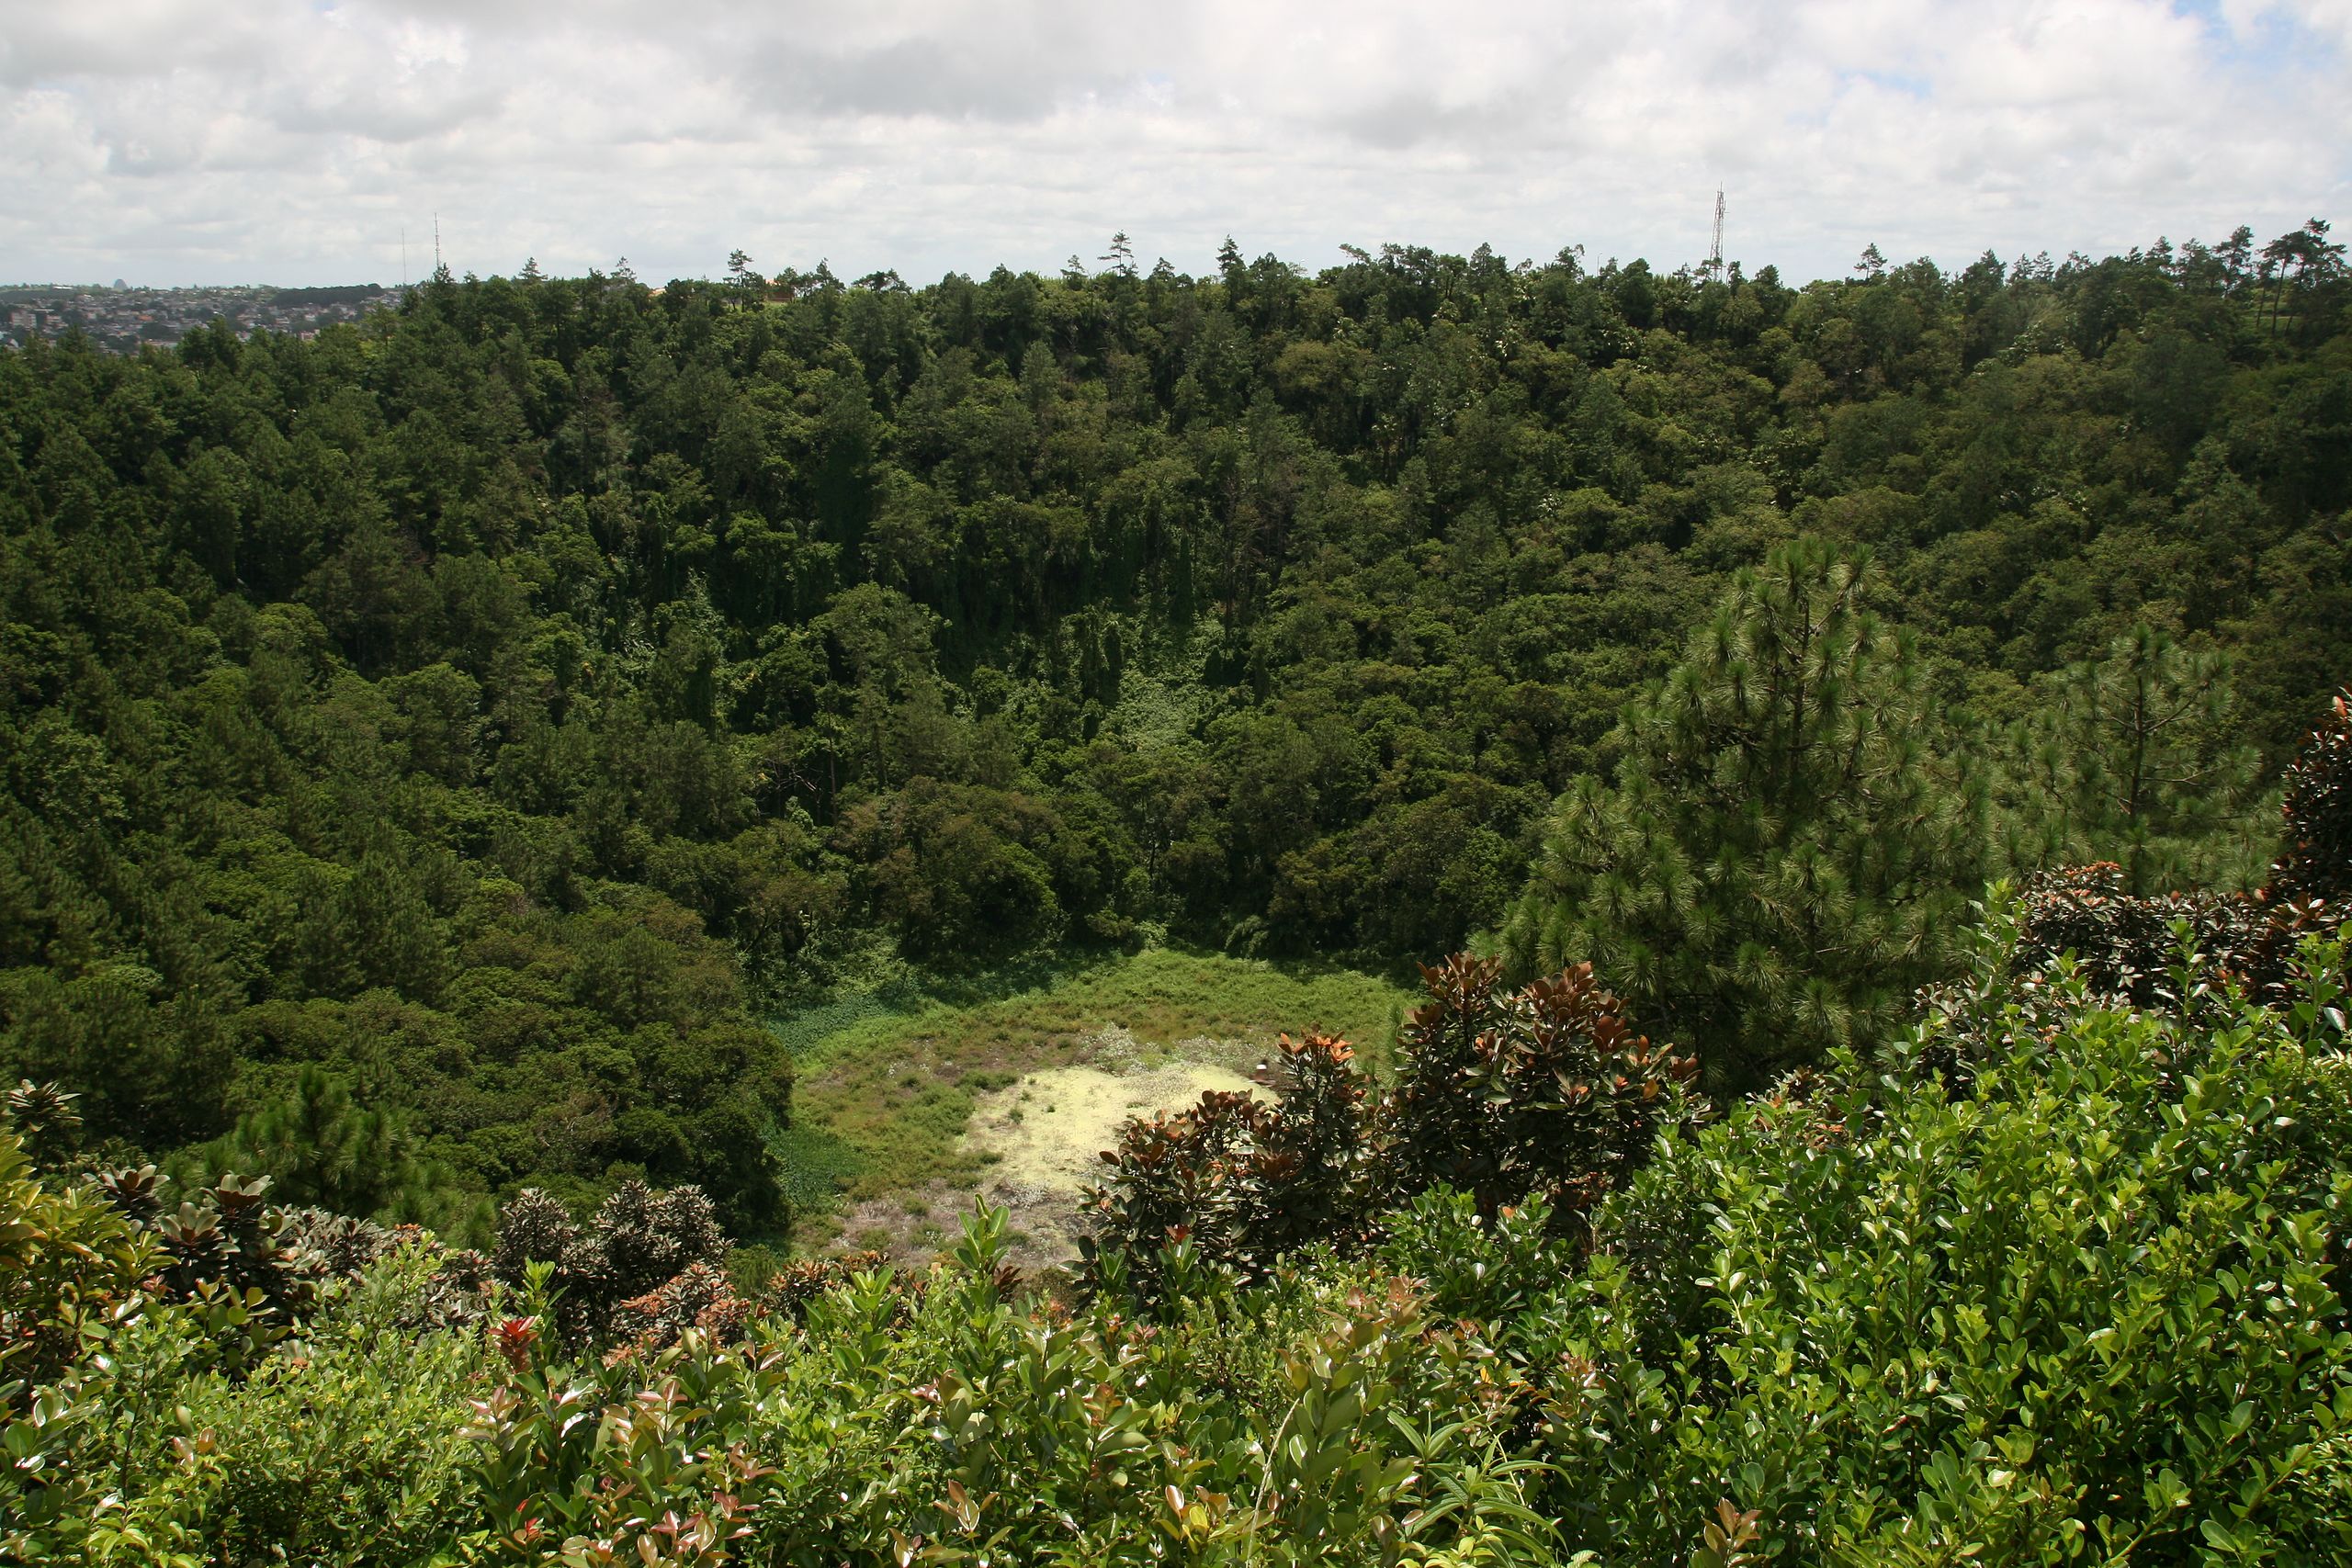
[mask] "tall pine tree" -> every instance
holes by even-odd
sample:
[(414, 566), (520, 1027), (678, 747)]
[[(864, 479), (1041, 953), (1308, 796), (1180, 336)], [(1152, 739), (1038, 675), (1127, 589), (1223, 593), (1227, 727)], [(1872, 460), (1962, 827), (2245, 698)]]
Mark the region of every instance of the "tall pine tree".
[(2196, 886), (2243, 885), (2259, 876), (2266, 842), (2249, 808), (2259, 782), (2258, 755), (2243, 739), (2245, 728), (2233, 695), (2229, 661), (2217, 653), (2183, 648), (2159, 629), (2143, 625), (2114, 641), (2101, 659), (2075, 665), (2042, 683), (2043, 701), (2035, 716), (2013, 730), (2007, 773), (2013, 799), (2003, 826), (2008, 859), (2023, 870), (2108, 860), (2121, 865), (2126, 890), (2143, 895)]
[(1943, 974), (1985, 868), (1985, 791), (1967, 754), (1935, 720), (1910, 643), (1864, 608), (1870, 561), (1806, 538), (1775, 549), (1763, 569), (1741, 573), (1668, 680), (1628, 708), (1620, 732), (1624, 750), (1613, 788), (1587, 775), (1561, 799), (1535, 872), (1505, 933), (1512, 970), (1529, 976), (1588, 960), (1647, 1027), (1697, 1053), (1713, 1087), (1739, 1089), (1892, 1024), (1915, 987)]

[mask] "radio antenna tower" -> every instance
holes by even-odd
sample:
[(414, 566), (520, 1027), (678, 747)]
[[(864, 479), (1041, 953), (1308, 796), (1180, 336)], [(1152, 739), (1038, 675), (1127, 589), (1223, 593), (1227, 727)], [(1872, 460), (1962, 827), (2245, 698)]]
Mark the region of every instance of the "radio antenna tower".
[[(434, 237), (435, 267), (435, 269), (436, 279), (443, 269), (440, 239), (436, 211), (434, 215)], [(1720, 246), (1720, 211), (1721, 200), (1719, 192), (1718, 206), (1718, 250)]]
[(1723, 240), (1725, 209), (1725, 199), (1724, 188), (1719, 185), (1715, 198), (1710, 255), (1707, 265), (1709, 275), (1720, 282), (1724, 273)]
[(405, 223), (401, 226), (401, 251), (402, 265), (401, 282), (404, 291), (408, 286), (408, 255), (405, 236)]

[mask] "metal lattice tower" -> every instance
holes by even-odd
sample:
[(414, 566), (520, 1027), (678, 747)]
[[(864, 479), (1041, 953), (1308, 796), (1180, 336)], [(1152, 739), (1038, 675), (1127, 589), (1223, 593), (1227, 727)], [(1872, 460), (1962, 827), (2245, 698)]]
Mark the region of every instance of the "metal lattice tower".
[(1719, 186), (1715, 199), (1710, 254), (1707, 267), (1710, 277), (1719, 280), (1724, 276), (1724, 265), (1723, 252), (1723, 241), (1725, 209), (1724, 190)]

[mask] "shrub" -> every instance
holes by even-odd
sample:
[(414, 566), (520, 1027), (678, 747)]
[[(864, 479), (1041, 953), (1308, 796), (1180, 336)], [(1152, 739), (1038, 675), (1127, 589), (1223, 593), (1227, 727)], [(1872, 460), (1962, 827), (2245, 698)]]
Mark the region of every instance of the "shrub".
[(1365, 1125), (1364, 1094), (1348, 1042), (1311, 1033), (1298, 1042), (1281, 1036), (1278, 1062), (1266, 1072), (1277, 1097), (1268, 1105), (1243, 1092), (1207, 1091), (1192, 1110), (1127, 1123), (1115, 1148), (1102, 1154), (1113, 1174), (1087, 1198), (1095, 1231), (1081, 1242), (1089, 1273), (1098, 1283), (1119, 1279), (1148, 1296), (1165, 1292), (1196, 1260), (1238, 1269), (1247, 1278), (1261, 1278), (1275, 1258), (1310, 1239), (1342, 1240), (1364, 1224), (1366, 1193), (1360, 1176)]
[(1500, 961), (1458, 955), (1422, 973), (1430, 999), (1411, 1015), (1398, 1039), (1396, 1085), (1381, 1108), (1380, 1169), (1397, 1201), (1438, 1184), (1469, 1192), (1485, 1215), (1535, 1194), (1563, 1224), (1615, 1187), (1646, 1156), (1660, 1130), (1693, 1119), (1701, 1108), (1682, 1092), (1697, 1078), (1697, 1063), (1634, 1033), (1616, 997), (1598, 983), (1589, 963), (1519, 987), (1504, 987)]
[(359, 1279), (334, 1283), (297, 1337), (243, 1377), (231, 1377), (191, 1350), (180, 1314), (165, 1312), (118, 1338), (118, 1374), (90, 1393), (103, 1413), (80, 1461), (119, 1491), (120, 1502), (94, 1510), (92, 1546), (128, 1547), (137, 1540), (200, 1543), (209, 1562), (303, 1562), (405, 1566), (428, 1561), (472, 1520), (463, 1419), (479, 1349), (468, 1335), (416, 1332), (423, 1303), (434, 1295), (440, 1259), (430, 1244), (413, 1238), (372, 1261)]
[(2184, 938), (2217, 978), (2278, 999), (2289, 994), (2292, 964), (2302, 938), (2339, 921), (2352, 886), (2352, 706), (2339, 695), (2289, 771), (2282, 811), (2283, 846), (2265, 887), (2251, 895), (2202, 892), (2134, 893), (2121, 866), (2106, 863), (2041, 874), (2025, 882), (2010, 975), (2018, 979), (2040, 976), (2064, 955), (2075, 959), (2086, 984), (2098, 994), (2128, 998), (2141, 1005), (2179, 1005), (2174, 976)]
[(1503, 987), (1499, 962), (1461, 955), (1422, 971), (1430, 998), (1398, 1035), (1396, 1088), (1376, 1100), (1354, 1067), (1347, 1043), (1314, 1034), (1296, 1043), (1283, 1036), (1274, 1103), (1212, 1090), (1190, 1111), (1129, 1122), (1104, 1158), (1113, 1171), (1088, 1201), (1095, 1233), (1084, 1245), (1091, 1285), (1154, 1299), (1182, 1293), (1197, 1269), (1233, 1269), (1245, 1280), (1263, 1279), (1276, 1259), (1312, 1241), (1350, 1249), (1369, 1236), (1376, 1214), (1438, 1186), (1459, 1189), (1485, 1217), (1532, 1199), (1555, 1229), (1570, 1225), (1640, 1164), (1663, 1129), (1696, 1122), (1704, 1107), (1688, 1092), (1696, 1065), (1634, 1034), (1588, 964), (1521, 987)]
[(2267, 915), (2260, 904), (2241, 895), (2206, 894), (2133, 895), (2126, 890), (2122, 869), (2109, 862), (2039, 874), (2025, 884), (2014, 970), (2021, 976), (2041, 974), (2064, 956), (2076, 959), (2085, 982), (2097, 994), (2128, 998), (2143, 1006), (2176, 998), (2173, 974), (2181, 957), (2182, 934), (2216, 971), (2243, 977), (2265, 966), (2261, 956)]
[[(1751, 1101), (1696, 1141), (1671, 1145), (1597, 1221), (1611, 1247), (1564, 1300), (1559, 1341), (1598, 1368), (1596, 1382), (1551, 1426), (1545, 1450), (1583, 1495), (1572, 1541), (1621, 1562), (1681, 1562), (1702, 1548), (1701, 1525), (1721, 1496), (1756, 1516), (1758, 1556), (1844, 1562), (2337, 1561), (2344, 1542), (2324, 1527), (2352, 1495), (2341, 1434), (2352, 1411), (2352, 1346), (2334, 1271), (2352, 1191), (2341, 1154), (2352, 1128), (2352, 1066), (2325, 1012), (2342, 988), (2342, 943), (2306, 945), (2305, 1006), (2271, 1010), (2238, 998), (2217, 1024), (2101, 1000), (2078, 982), (1991, 1017), (1972, 1095), (1955, 1098), (1939, 1081), (1843, 1071), (1802, 1098)], [(1654, 1197), (1709, 1213), (1701, 1244), (1648, 1256), (1649, 1285), (1615, 1255), (1628, 1220)], [(1688, 1309), (1676, 1336), (1643, 1335), (1644, 1317), (1661, 1298)], [(1934, 1019), (1897, 1055), (1917, 1057), (1951, 1024)]]
[(662, 1308), (649, 1306), (631, 1314), (625, 1325), (616, 1320), (623, 1306), (673, 1282), (692, 1269), (705, 1269), (723, 1290), (728, 1244), (710, 1201), (693, 1185), (658, 1192), (633, 1179), (616, 1188), (583, 1231), (558, 1200), (538, 1190), (525, 1190), (503, 1209), (491, 1269), (511, 1288), (526, 1285), (531, 1264), (548, 1265), (561, 1327), (576, 1344), (637, 1336), (662, 1316)]

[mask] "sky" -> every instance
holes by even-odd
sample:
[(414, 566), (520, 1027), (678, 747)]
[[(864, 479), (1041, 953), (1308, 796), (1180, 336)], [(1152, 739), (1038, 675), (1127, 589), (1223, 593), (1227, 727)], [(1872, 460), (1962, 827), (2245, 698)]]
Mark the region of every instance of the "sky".
[(1567, 245), (1669, 268), (1704, 259), (1717, 186), (1727, 193), (1726, 256), (1794, 278), (1845, 275), (1862, 247), (1962, 265), (1983, 252), (2108, 254), (2165, 236), (2217, 240), (2243, 222), (2266, 240), (2312, 217), (2352, 218), (2352, 0), (231, 0), (0, 1), (0, 281), (396, 283), (443, 258), (458, 273), (611, 271), (624, 256), (641, 278), (719, 276), (739, 247), (764, 272), (829, 263), (843, 277), (892, 267), (910, 281), (1097, 259), (1124, 231), (1140, 258), (1205, 270), (1223, 239), (1316, 269), (1387, 242), (1546, 260)]

